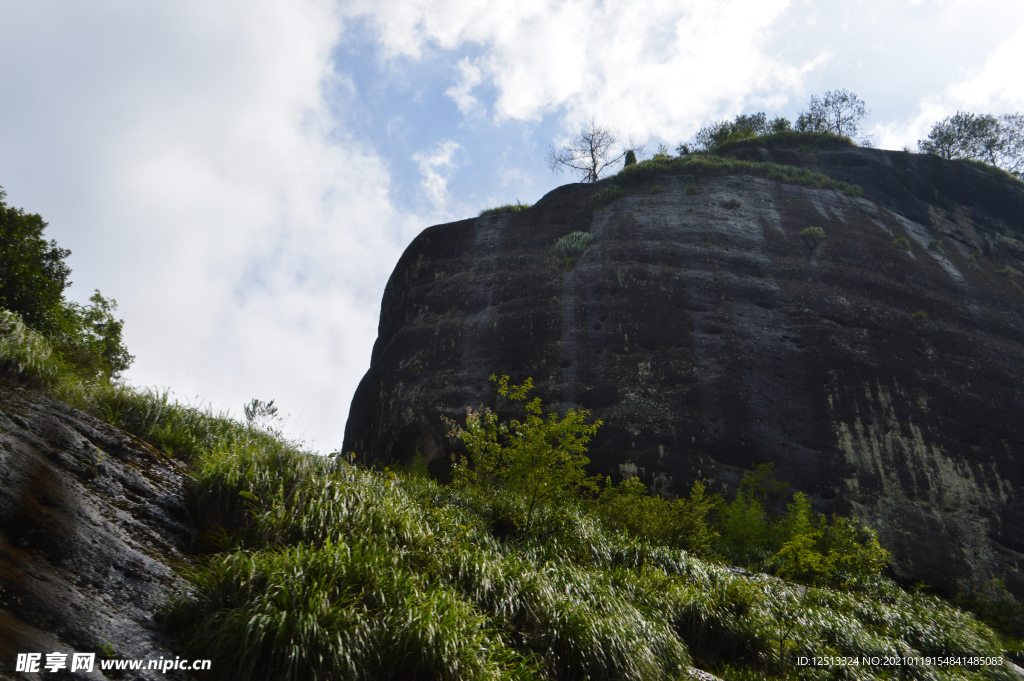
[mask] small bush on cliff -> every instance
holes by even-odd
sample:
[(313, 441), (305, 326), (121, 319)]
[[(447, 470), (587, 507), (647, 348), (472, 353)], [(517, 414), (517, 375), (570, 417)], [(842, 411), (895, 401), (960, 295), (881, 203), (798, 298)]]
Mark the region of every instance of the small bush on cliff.
[(557, 258), (562, 265), (570, 270), (578, 257), (582, 255), (592, 242), (592, 236), (589, 232), (574, 231), (558, 239), (552, 248)]
[[(594, 193), (590, 198), (591, 204), (595, 207), (602, 207), (616, 200), (625, 196), (626, 192), (622, 187), (615, 184), (611, 184)], [(634, 165), (628, 167), (633, 168), (638, 166)]]
[(526, 210), (533, 206), (532, 204), (522, 203), (517, 200), (515, 204), (506, 204), (491, 208), (484, 208), (479, 214), (480, 217), (492, 215), (521, 212)]
[(822, 227), (812, 226), (806, 228), (800, 232), (800, 235), (808, 247), (812, 251), (816, 249), (816, 248), (825, 237), (825, 233)]

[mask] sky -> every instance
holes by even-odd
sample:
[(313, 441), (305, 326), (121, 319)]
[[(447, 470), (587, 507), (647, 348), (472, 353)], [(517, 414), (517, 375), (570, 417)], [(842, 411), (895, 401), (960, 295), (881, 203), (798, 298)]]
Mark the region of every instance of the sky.
[(552, 174), (544, 159), (547, 147), (562, 144), (584, 123), (594, 120), (654, 149), (662, 142), (672, 149), (711, 122), (760, 111), (795, 119), (814, 95), (841, 88), (855, 92), (870, 110), (863, 129), (876, 148), (914, 149), (935, 122), (959, 110), (997, 114), (1024, 111), (1024, 3), (1019, 0), (541, 0), (89, 0), (0, 0), (0, 180), (8, 204), (44, 216), (47, 237), (72, 250), (70, 298), (85, 303), (95, 288), (118, 301), (127, 347), (137, 358), (125, 377), (134, 386), (170, 389), (180, 401), (241, 416), (243, 403), (275, 399), (288, 434), (321, 453), (340, 449), (352, 394), (369, 365), (385, 283), (404, 248), (427, 226), (476, 216), (482, 208), (518, 201), (531, 203), (574, 177)]

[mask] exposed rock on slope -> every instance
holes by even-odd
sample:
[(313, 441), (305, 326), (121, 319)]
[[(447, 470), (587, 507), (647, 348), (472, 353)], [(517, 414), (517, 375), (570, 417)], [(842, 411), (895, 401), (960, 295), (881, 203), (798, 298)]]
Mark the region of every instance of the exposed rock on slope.
[[(744, 176), (653, 176), (628, 187), (626, 196), (593, 211), (587, 202), (595, 186), (569, 185), (553, 191), (527, 212), (473, 219), (426, 229), (406, 250), (387, 285), (370, 369), (355, 394), (344, 447), (371, 462), (407, 461), (418, 451), (438, 465), (448, 450), (440, 414), (457, 416), (466, 406), (492, 402), (491, 373), (534, 378), (549, 405), (586, 407), (606, 423), (590, 449), (594, 473), (640, 474), (647, 483), (679, 493), (699, 476), (731, 485), (753, 464), (773, 461), (779, 478), (808, 493), (820, 510), (854, 513), (876, 529), (893, 555), (896, 574), (950, 588), (1002, 575), (1013, 592), (1024, 595), (1024, 464), (1024, 308), (1020, 272), (1024, 267), (1024, 188), (971, 165), (905, 153), (853, 148), (807, 152), (749, 147), (734, 150), (736, 157), (805, 166), (863, 187), (863, 198)], [(556, 239), (574, 230), (590, 231), (594, 242), (568, 272), (550, 250)], [(826, 236), (815, 246), (800, 233), (819, 226)]]
[[(174, 659), (177, 653), (158, 631), (154, 618), (168, 590), (179, 583), (171, 567), (186, 560), (184, 553), (194, 538), (194, 528), (184, 500), (185, 467), (148, 445), (69, 406), (23, 389), (0, 384), (0, 678), (105, 678), (98, 666), (111, 650), (123, 659)], [(97, 663), (93, 674), (14, 674), (16, 653), (37, 652), (56, 652), (96, 652)], [(118, 678), (159, 679), (190, 679), (181, 672), (122, 672)]]

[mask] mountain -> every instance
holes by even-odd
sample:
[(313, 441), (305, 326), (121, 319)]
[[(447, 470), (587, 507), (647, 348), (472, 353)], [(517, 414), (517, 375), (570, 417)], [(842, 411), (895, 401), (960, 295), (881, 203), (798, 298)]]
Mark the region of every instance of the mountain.
[[(1024, 184), (992, 169), (921, 155), (848, 146), (768, 145), (753, 141), (731, 145), (721, 156), (657, 159), (636, 165), (600, 183), (561, 186), (527, 210), (433, 226), (421, 233), (403, 254), (386, 287), (370, 368), (355, 394), (343, 446), (369, 464), (409, 463), (418, 453), (443, 477), (451, 448), (441, 416), (458, 418), (468, 406), (495, 404), (491, 374), (534, 379), (547, 409), (585, 408), (604, 422), (590, 449), (592, 473), (638, 477), (664, 494), (683, 494), (697, 478), (729, 493), (749, 467), (772, 461), (777, 478), (810, 496), (817, 510), (857, 515), (892, 553), (895, 576), (956, 591), (1001, 577), (1011, 592), (1024, 596), (1024, 398)], [(561, 260), (552, 250), (558, 240), (576, 231), (589, 233), (590, 245), (574, 260)]]

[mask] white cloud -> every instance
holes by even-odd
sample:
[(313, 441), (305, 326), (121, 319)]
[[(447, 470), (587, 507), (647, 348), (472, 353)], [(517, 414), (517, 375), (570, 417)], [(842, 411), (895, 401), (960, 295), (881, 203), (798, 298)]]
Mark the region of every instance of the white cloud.
[(470, 92), (482, 82), (481, 69), (468, 58), (463, 58), (458, 65), (460, 76), (458, 83), (450, 88), (445, 92), (457, 105), (461, 113), (467, 116), (476, 112), (480, 105), (477, 99)]
[(735, 0), (723, 2), (644, 0), (628, 3), (611, 3), (594, 0), (501, 0), (497, 2), (399, 0), (382, 4), (348, 3), (347, 15), (369, 15), (377, 28), (384, 53), (419, 59), (430, 45), (452, 50), (466, 44), (484, 48), (479, 59), (461, 61), (458, 81), (448, 92), (464, 112), (477, 100), (469, 100), (471, 89), (485, 81), (493, 84), (498, 94), (491, 113), (498, 122), (508, 119), (535, 121), (548, 112), (563, 110), (570, 125), (595, 117), (629, 135), (654, 135), (666, 139), (683, 139), (710, 116), (730, 116), (749, 106), (772, 107), (780, 104), (800, 87), (803, 73), (821, 63), (823, 55), (811, 55), (798, 64), (785, 63), (765, 50), (770, 28), (790, 6), (789, 0)]
[(452, 140), (448, 140), (438, 144), (430, 151), (417, 152), (412, 158), (418, 165), (422, 176), (421, 185), (422, 190), (436, 213), (441, 214), (445, 213), (449, 202), (447, 182), (456, 166), (454, 158), (455, 152), (460, 148), (458, 143)]
[(128, 347), (138, 358), (128, 377), (135, 383), (170, 386), (182, 397), (203, 399), (235, 411), (252, 397), (271, 398), (293, 415), (290, 426), (323, 448), (340, 447), (350, 397), (368, 364), (384, 283), (408, 238), (423, 224), (394, 210), (388, 197), (389, 174), (374, 150), (336, 128), (324, 92), (347, 92), (332, 73), (331, 51), (343, 30), (333, 4), (325, 0), (242, 0), (215, 3), (175, 2), (66, 4), (59, 9), (31, 3), (7, 14), (0, 30), (0, 85), (6, 94), (0, 117), (0, 177), (11, 203), (42, 214), (50, 223), (48, 234), (71, 249), (75, 297), (85, 298), (94, 286), (119, 300)]
[(880, 148), (901, 148), (906, 146), (916, 151), (916, 140), (924, 139), (935, 123), (959, 111), (998, 114), (1024, 111), (1024, 81), (1019, 76), (1019, 65), (1024, 62), (1024, 25), (1009, 38), (997, 45), (988, 56), (981, 67), (965, 74), (958, 80), (948, 85), (943, 92), (926, 96), (918, 104), (914, 113), (905, 118), (881, 123), (873, 129)]

